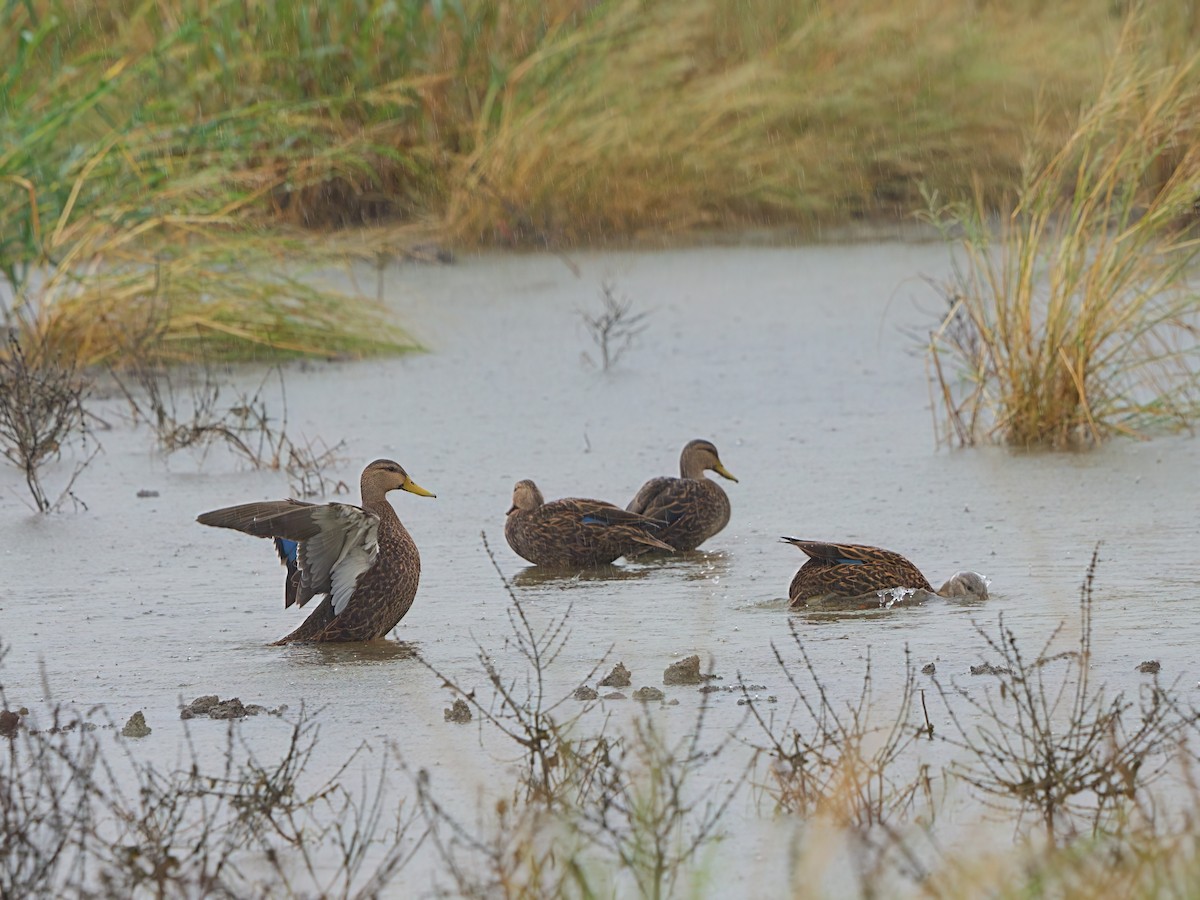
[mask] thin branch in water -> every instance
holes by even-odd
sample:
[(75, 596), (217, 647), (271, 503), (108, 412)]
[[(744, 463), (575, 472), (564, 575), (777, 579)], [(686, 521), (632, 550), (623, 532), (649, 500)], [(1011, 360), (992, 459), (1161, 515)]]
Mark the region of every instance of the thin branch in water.
[(600, 351), (602, 371), (608, 371), (632, 345), (635, 339), (646, 330), (648, 312), (632, 313), (633, 301), (627, 296), (618, 296), (614, 285), (606, 280), (601, 286), (602, 310), (594, 315), (584, 312), (580, 314), (593, 341)]

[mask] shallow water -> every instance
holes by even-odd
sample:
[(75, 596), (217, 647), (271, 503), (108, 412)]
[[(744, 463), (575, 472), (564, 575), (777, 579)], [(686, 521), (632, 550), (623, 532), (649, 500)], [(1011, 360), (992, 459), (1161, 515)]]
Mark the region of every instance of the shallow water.
[[(98, 407), (115, 428), (100, 435), (104, 449), (75, 486), (88, 510), (40, 517), (24, 506), (22, 480), (13, 468), (0, 468), (0, 554), (8, 588), (0, 601), (0, 635), (11, 648), (0, 675), (9, 702), (34, 706), (44, 695), (85, 708), (103, 703), (115, 720), (141, 708), (154, 731), (135, 751), (166, 766), (178, 761), (184, 732), (177, 705), (203, 693), (323, 710), (316, 765), (332, 773), (350, 747), (397, 738), (410, 759), (466, 805), (508, 765), (481, 749), (478, 730), (442, 722), (451, 696), (416, 656), (470, 688), (487, 691), (476, 648), (487, 648), (516, 676), (506, 593), (483, 547), (481, 531), (536, 624), (570, 609), (571, 640), (551, 674), (551, 689), (565, 695), (601, 662), (625, 661), (637, 686), (661, 684), (666, 665), (696, 652), (730, 685), (739, 673), (791, 707), (771, 642), (791, 660), (789, 617), (833, 692), (856, 696), (869, 648), (881, 702), (900, 680), (906, 646), (918, 666), (936, 661), (939, 676), (962, 676), (988, 654), (974, 623), (993, 627), (999, 613), (1034, 652), (1064, 619), (1063, 650), (1074, 644), (1080, 580), (1099, 540), (1094, 671), (1115, 689), (1136, 689), (1142, 659), (1160, 659), (1165, 680), (1191, 695), (1199, 675), (1191, 650), (1200, 634), (1195, 487), (1200, 445), (1187, 436), (1116, 442), (1087, 454), (1021, 454), (1000, 449), (938, 450), (932, 436), (929, 387), (917, 335), (927, 333), (941, 307), (920, 277), (946, 274), (947, 252), (937, 245), (884, 244), (793, 249), (719, 249), (578, 255), (578, 275), (553, 255), (482, 256), (446, 268), (405, 265), (386, 272), (386, 301), (431, 351), (399, 359), (286, 366), (288, 433), (346, 446), (335, 474), (353, 486), (366, 461), (389, 455), (438, 498), (390, 495), (423, 555), (421, 591), (390, 645), (342, 648), (268, 646), (300, 620), (282, 607), (283, 577), (268, 542), (194, 524), (196, 513), (232, 503), (287, 495), (282, 473), (244, 470), (221, 453), (160, 455), (148, 431), (129, 427), (116, 400)], [(527, 567), (503, 542), (503, 519), (515, 480), (533, 477), (547, 497), (591, 496), (624, 504), (649, 476), (676, 473), (679, 450), (693, 436), (712, 439), (739, 483), (722, 482), (733, 504), (731, 525), (698, 552), (569, 579)], [(936, 585), (961, 567), (989, 576), (993, 596), (981, 607), (934, 598), (912, 607), (845, 615), (787, 611), (784, 597), (802, 554), (777, 540), (780, 535), (877, 544), (907, 554)], [(599, 284), (607, 279), (648, 315), (645, 331), (610, 372), (600, 372), (580, 311), (599, 309)], [(669, 728), (690, 728), (698, 698), (695, 688), (666, 688), (679, 705), (660, 710)], [(720, 733), (743, 721), (735, 693), (717, 693), (707, 726)], [(237, 726), (268, 751), (287, 735), (277, 720), (254, 719)], [(417, 861), (400, 881), (422, 892), (437, 880), (433, 864)], [(221, 724), (193, 720), (189, 730), (202, 749), (225, 739)], [(766, 892), (777, 890), (787, 862), (779, 858), (754, 877)], [(632, 714), (633, 701), (599, 703), (585, 721)], [(259, 385), (261, 371), (236, 370), (228, 376), (245, 390)], [(761, 845), (765, 823), (744, 828)], [(750, 800), (729, 812), (755, 818)], [(733, 839), (715, 853), (741, 853)]]

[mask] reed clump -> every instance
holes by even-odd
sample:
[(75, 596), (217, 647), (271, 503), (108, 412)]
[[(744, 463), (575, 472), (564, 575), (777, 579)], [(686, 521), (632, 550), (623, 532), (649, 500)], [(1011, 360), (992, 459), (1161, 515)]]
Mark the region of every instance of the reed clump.
[[(553, 43), (503, 72), (485, 122), (449, 194), (448, 227), (462, 240), (529, 244), (571, 244), (720, 227), (795, 225), (808, 232), (866, 217), (906, 215), (917, 207), (922, 179), (960, 196), (978, 172), (996, 199), (1012, 191), (1025, 139), (1039, 105), (1052, 125), (1047, 139), (1066, 134), (1071, 106), (1099, 81), (1094, 56), (1114, 18), (1099, 5), (1001, 10), (989, 5), (968, 11), (955, 3), (898, 4), (882, 0), (834, 4), (795, 4), (772, 0), (736, 5), (682, 1), (650, 5), (606, 3), (578, 23), (555, 22)], [(1038, 56), (1027, 49), (1052, 35), (1057, 53)], [(1083, 17), (1099, 26), (1096, 33), (1078, 31)], [(1053, 81), (1054, 91), (1040, 92), (1042, 81)]]
[(1200, 53), (1164, 67), (1146, 59), (1136, 18), (1129, 25), (1099, 95), (1060, 150), (1032, 160), (1016, 206), (1009, 215), (990, 219), (982, 192), (971, 203), (937, 206), (931, 216), (961, 248), (961, 263), (943, 291), (950, 308), (928, 347), (943, 418), (939, 437), (962, 446), (991, 441), (1022, 447), (1071, 447), (1094, 444), (1118, 434), (1141, 436), (1158, 427), (1190, 427), (1200, 410), (1200, 302), (1194, 288), (1193, 269), (1200, 247)]
[[(50, 343), (82, 365), (122, 363), (123, 336), (165, 309), (159, 341), (151, 348), (157, 363), (192, 359), (199, 346), (210, 357), (342, 356), (398, 351), (414, 343), (373, 304), (306, 279), (299, 258), (327, 265), (333, 256), (276, 228), (264, 230), (269, 199), (286, 206), (287, 190), (304, 191), (315, 181), (312, 172), (361, 167), (339, 151), (330, 127), (337, 103), (314, 101), (299, 84), (287, 95), (264, 83), (269, 60), (288, 60), (294, 76), (320, 74), (308, 52), (258, 53), (251, 41), (265, 41), (234, 4), (182, 4), (176, 8), (116, 3), (98, 11), (90, 4), (48, 2), (6, 5), (0, 38), (0, 185), (0, 317), (6, 326)], [(291, 15), (293, 35), (305, 18)], [(274, 8), (286, 20), (290, 9)]]
[[(436, 234), (460, 243), (563, 246), (717, 227), (792, 225), (809, 231), (866, 217), (906, 215), (920, 205), (919, 184), (959, 198), (975, 183), (990, 204), (1011, 195), (1026, 147), (1053, 148), (1067, 140), (1075, 110), (1096, 93), (1123, 14), (1106, 0), (978, 5), (936, 0), (913, 4), (874, 0), (822, 5), (766, 0), (730, 5), (717, 0), (497, 2), (435, 3), (379, 0), (246, 6), (233, 0), (92, 4), (64, 0), (33, 0), (3, 6), (0, 40), (0, 274), (7, 283), (6, 318), (77, 349), (81, 364), (118, 358), (120, 329), (156, 303), (170, 310), (163, 361), (185, 358), (200, 343), (210, 355), (353, 354), (396, 351), (413, 343), (369, 304), (296, 278), (296, 255), (323, 264), (339, 253), (362, 259), (371, 241), (317, 239), (334, 229), (385, 222), (400, 226), (392, 248)], [(1148, 56), (1173, 60), (1200, 26), (1170, 4), (1146, 12), (1141, 39)]]

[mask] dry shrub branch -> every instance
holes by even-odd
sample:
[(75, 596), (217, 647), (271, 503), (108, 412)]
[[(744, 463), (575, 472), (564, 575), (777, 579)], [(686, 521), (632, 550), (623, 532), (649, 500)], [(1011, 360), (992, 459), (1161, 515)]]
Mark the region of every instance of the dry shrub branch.
[[(193, 450), (204, 456), (215, 446), (225, 447), (236, 458), (254, 467), (285, 471), (293, 495), (305, 498), (346, 491), (347, 485), (328, 476), (328, 470), (340, 461), (344, 441), (331, 446), (319, 440), (295, 441), (288, 430), (287, 387), (281, 366), (271, 366), (253, 391), (236, 391), (232, 400), (221, 400), (228, 387), (218, 382), (212, 363), (202, 354), (197, 365), (185, 368), (161, 366), (149, 349), (165, 338), (166, 317), (157, 313), (147, 321), (125, 331), (122, 339), (121, 368), (109, 368), (109, 375), (128, 404), (134, 423), (147, 423), (153, 431), (158, 448), (167, 455), (183, 450)], [(279, 415), (274, 415), (268, 401), (268, 384), (277, 381)]]
[(0, 896), (260, 896), (366, 898), (379, 896), (406, 865), (421, 842), (404, 800), (389, 808), (386, 765), (374, 782), (365, 778), (357, 793), (343, 786), (362, 749), (350, 753), (338, 770), (316, 788), (304, 788), (304, 773), (317, 743), (317, 728), (303, 711), (291, 729), (289, 741), (277, 761), (262, 761), (231, 722), (223, 753), (212, 764), (189, 741), (190, 763), (169, 772), (139, 760), (128, 746), (115, 751), (108, 747), (110, 723), (98, 726), (88, 717), (68, 716), (58, 707), (51, 727), (36, 730), (24, 722), (0, 743), (0, 824), (3, 828), (0, 862)]
[[(705, 726), (707, 700), (684, 736), (672, 741), (649, 706), (634, 719), (631, 734), (611, 735), (606, 724), (596, 735), (580, 734), (586, 708), (565, 717), (555, 712), (567, 697), (552, 702), (547, 693), (548, 677), (568, 638), (567, 614), (552, 618), (542, 629), (534, 626), (519, 597), (496, 566), (509, 598), (510, 639), (526, 669), (514, 677), (505, 677), (490, 654), (480, 647), (478, 659), (493, 696), (482, 697), (424, 663), (482, 719), (481, 745), (515, 749), (519, 763), (516, 791), (502, 795), (471, 824), (440, 797), (427, 770), (410, 771), (430, 840), (459, 894), (470, 897), (527, 897), (592, 896), (632, 888), (640, 896), (656, 898), (673, 895), (701, 850), (720, 836), (725, 811), (740, 789), (748, 770), (714, 772), (733, 737), (727, 735), (712, 744)], [(713, 777), (730, 782), (713, 791)], [(495, 567), (495, 559), (484, 535), (484, 548)], [(590, 680), (603, 660), (583, 680)]]
[(993, 670), (998, 686), (975, 692), (957, 683), (935, 682), (954, 730), (943, 738), (962, 751), (953, 771), (986, 803), (1021, 816), (1033, 814), (1050, 840), (1068, 842), (1083, 834), (1089, 837), (1109, 836), (1131, 826), (1131, 816), (1153, 817), (1149, 787), (1165, 774), (1194, 715), (1184, 714), (1157, 679), (1143, 687), (1135, 701), (1120, 693), (1113, 695), (1091, 681), (1093, 585), (1099, 552), (1096, 548), (1080, 589), (1078, 642), (1074, 652), (1049, 653), (1057, 630), (1033, 659), (1026, 658), (1013, 631), (1000, 620), (995, 634), (978, 629), (989, 650), (1000, 658)]
[[(0, 455), (22, 472), (37, 511), (44, 513), (57, 509), (71, 493), (75, 481), (99, 450), (83, 405), (88, 386), (77, 372), (71, 358), (64, 359), (42, 342), (29, 349), (14, 335), (10, 335), (6, 348), (0, 351)], [(43, 482), (43, 470), (47, 464), (62, 457), (64, 449), (75, 444), (81, 447), (65, 485), (57, 495), (49, 494)]]
[(913, 743), (923, 735), (928, 737), (928, 726), (920, 729), (911, 722), (916, 694), (914, 669), (907, 655), (899, 702), (894, 716), (882, 725), (872, 722), (873, 676), (869, 652), (857, 701), (843, 707), (831, 698), (827, 687), (817, 671), (793, 620), (788, 624), (802, 666), (803, 680), (786, 661), (781, 650), (772, 643), (775, 659), (793, 690), (802, 721), (783, 725), (763, 715), (756, 701), (748, 705), (767, 742), (757, 748), (771, 759), (769, 780), (764, 786), (779, 810), (803, 816), (832, 813), (838, 824), (865, 832), (875, 826), (905, 818), (928, 785), (928, 772), (923, 765), (902, 784), (897, 782), (899, 764)]
[(602, 283), (600, 291), (602, 308), (598, 313), (581, 312), (581, 317), (593, 342), (600, 352), (600, 370), (607, 372), (633, 344), (634, 340), (646, 329), (648, 312), (633, 313), (633, 299), (627, 296), (618, 294), (615, 285), (607, 281)]

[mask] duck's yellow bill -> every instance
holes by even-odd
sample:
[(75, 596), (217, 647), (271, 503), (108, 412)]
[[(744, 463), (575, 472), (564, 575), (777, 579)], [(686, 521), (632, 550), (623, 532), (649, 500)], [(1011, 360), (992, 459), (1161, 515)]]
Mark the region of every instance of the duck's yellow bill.
[(714, 467), (713, 465), (713, 470), (723, 477), (734, 482), (738, 482), (738, 479), (731, 473), (718, 461)]
[(420, 486), (410, 479), (409, 479), (402, 485), (402, 489), (420, 496), (436, 498), (436, 494)]

